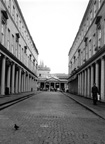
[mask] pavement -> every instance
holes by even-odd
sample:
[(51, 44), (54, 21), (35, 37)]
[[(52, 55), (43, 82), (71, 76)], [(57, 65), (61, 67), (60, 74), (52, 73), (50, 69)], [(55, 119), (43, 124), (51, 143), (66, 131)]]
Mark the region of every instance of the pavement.
[(10, 103), (23, 97), (36, 94), (39, 92), (32, 91), (30, 92), (25, 92), (16, 94), (4, 95), (0, 95), (0, 106), (2, 106), (8, 103)]
[[(105, 120), (105, 102), (98, 101), (97, 104), (98, 105), (93, 105), (93, 103), (92, 99), (81, 96), (78, 96), (73, 94), (67, 93), (62, 93), (65, 95), (69, 97), (78, 103), (83, 106), (87, 109), (89, 110), (100, 117), (101, 118)], [(17, 100), (22, 97), (30, 95), (38, 94), (40, 92), (38, 91), (36, 92), (34, 91), (30, 92), (27, 92), (18, 94), (8, 95), (0, 96), (0, 106), (5, 105), (7, 103), (9, 103), (13, 101)]]
[(101, 118), (105, 120), (105, 102), (98, 101), (97, 104), (98, 105), (93, 105), (93, 100), (90, 98), (85, 97), (72, 94), (66, 93), (64, 93), (64, 94), (72, 99), (78, 103), (83, 106), (87, 109), (89, 110)]

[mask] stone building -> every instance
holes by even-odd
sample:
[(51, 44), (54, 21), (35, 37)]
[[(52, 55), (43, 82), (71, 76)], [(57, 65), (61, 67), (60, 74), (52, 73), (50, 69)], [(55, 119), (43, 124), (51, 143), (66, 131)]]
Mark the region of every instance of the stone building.
[(63, 73), (57, 74), (58, 73), (54, 74), (50, 74), (50, 68), (46, 66), (45, 67), (42, 63), (42, 65), (39, 65), (38, 68), (38, 88), (41, 90), (47, 90), (51, 91), (55, 90), (53, 91), (59, 90), (59, 91), (61, 90), (66, 91), (68, 89), (67, 82), (68, 75), (66, 74), (61, 74)]
[(101, 101), (105, 101), (105, 1), (103, 0), (90, 0), (88, 4), (87, 8), (84, 15), (78, 31), (73, 43), (69, 51), (68, 55), (69, 59), (68, 66), (69, 73), (68, 71), (69, 76), (68, 80), (69, 90), (70, 93), (74, 93), (80, 95), (91, 98), (92, 96), (91, 89), (94, 82), (97, 85), (101, 96)]
[(0, 0), (0, 95), (11, 94), (29, 91), (34, 90), (36, 90), (37, 76), (38, 55), (38, 51), (33, 40), (31, 35), (29, 31), (23, 16), (20, 8), (18, 4), (17, 0)]

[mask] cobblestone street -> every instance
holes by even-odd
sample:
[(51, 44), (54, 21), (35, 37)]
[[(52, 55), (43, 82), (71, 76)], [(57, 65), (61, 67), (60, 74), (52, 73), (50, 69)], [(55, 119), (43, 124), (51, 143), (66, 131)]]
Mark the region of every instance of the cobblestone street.
[[(57, 92), (42, 92), (28, 99), (10, 107), (1, 111), (0, 112), (0, 144), (105, 144), (105, 121), (103, 120), (72, 100), (61, 93)], [(19, 127), (18, 131), (14, 129), (14, 124), (16, 123)]]

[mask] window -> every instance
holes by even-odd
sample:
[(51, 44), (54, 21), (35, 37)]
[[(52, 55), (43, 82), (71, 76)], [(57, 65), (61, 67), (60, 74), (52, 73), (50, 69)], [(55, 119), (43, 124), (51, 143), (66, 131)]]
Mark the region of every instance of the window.
[(12, 16), (15, 21), (15, 7), (13, 6)]
[(39, 74), (39, 77), (41, 77), (41, 74)]
[(98, 6), (100, 10), (100, 8), (102, 0), (99, 0)]
[(93, 54), (95, 54), (96, 42), (96, 34), (94, 32), (93, 37)]
[(91, 56), (92, 51), (91, 53), (92, 46), (91, 44), (92, 44), (91, 38), (89, 41), (89, 59)]
[(10, 47), (10, 30), (8, 28), (7, 40), (7, 48), (9, 51)]
[(16, 14), (16, 24), (18, 27), (18, 14)]
[(6, 25), (2, 24), (1, 31), (1, 44), (4, 45), (4, 26)]
[(13, 55), (14, 52), (14, 35), (12, 35), (12, 40), (11, 51)]
[(17, 58), (18, 56), (18, 49), (19, 37), (20, 39), (19, 33), (16, 33), (16, 45), (15, 54)]
[(95, 23), (96, 25), (97, 30), (96, 28), (97, 31), (98, 39), (98, 48), (100, 48), (101, 44), (101, 20), (102, 16), (97, 16), (96, 19)]
[(19, 43), (18, 52), (18, 58), (20, 61), (21, 53), (21, 45)]
[(21, 19), (19, 22), (19, 29), (21, 32)]
[(94, 3), (94, 18), (96, 15), (96, 9), (97, 11), (96, 6), (96, 0)]
[(92, 22), (92, 9), (90, 12), (90, 26)]
[(11, 12), (11, 0), (9, 0), (8, 5), (9, 12)]
[(87, 17), (87, 24), (86, 22), (87, 27), (87, 31), (89, 27), (89, 21)]
[(27, 54), (27, 46), (24, 46), (24, 53)]
[(101, 29), (99, 29), (98, 32), (98, 48), (100, 48), (101, 44)]

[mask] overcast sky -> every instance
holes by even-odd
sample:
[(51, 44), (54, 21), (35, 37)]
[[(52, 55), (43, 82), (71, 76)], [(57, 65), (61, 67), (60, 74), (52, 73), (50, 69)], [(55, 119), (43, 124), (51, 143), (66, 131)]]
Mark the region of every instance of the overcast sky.
[(51, 73), (68, 73), (68, 53), (76, 35), (80, 24), (86, 9), (89, 0), (18, 0), (19, 5), (23, 14), (25, 20), (29, 30), (39, 52), (38, 61), (39, 65), (41, 59), (44, 63), (44, 64), (51, 68)]

